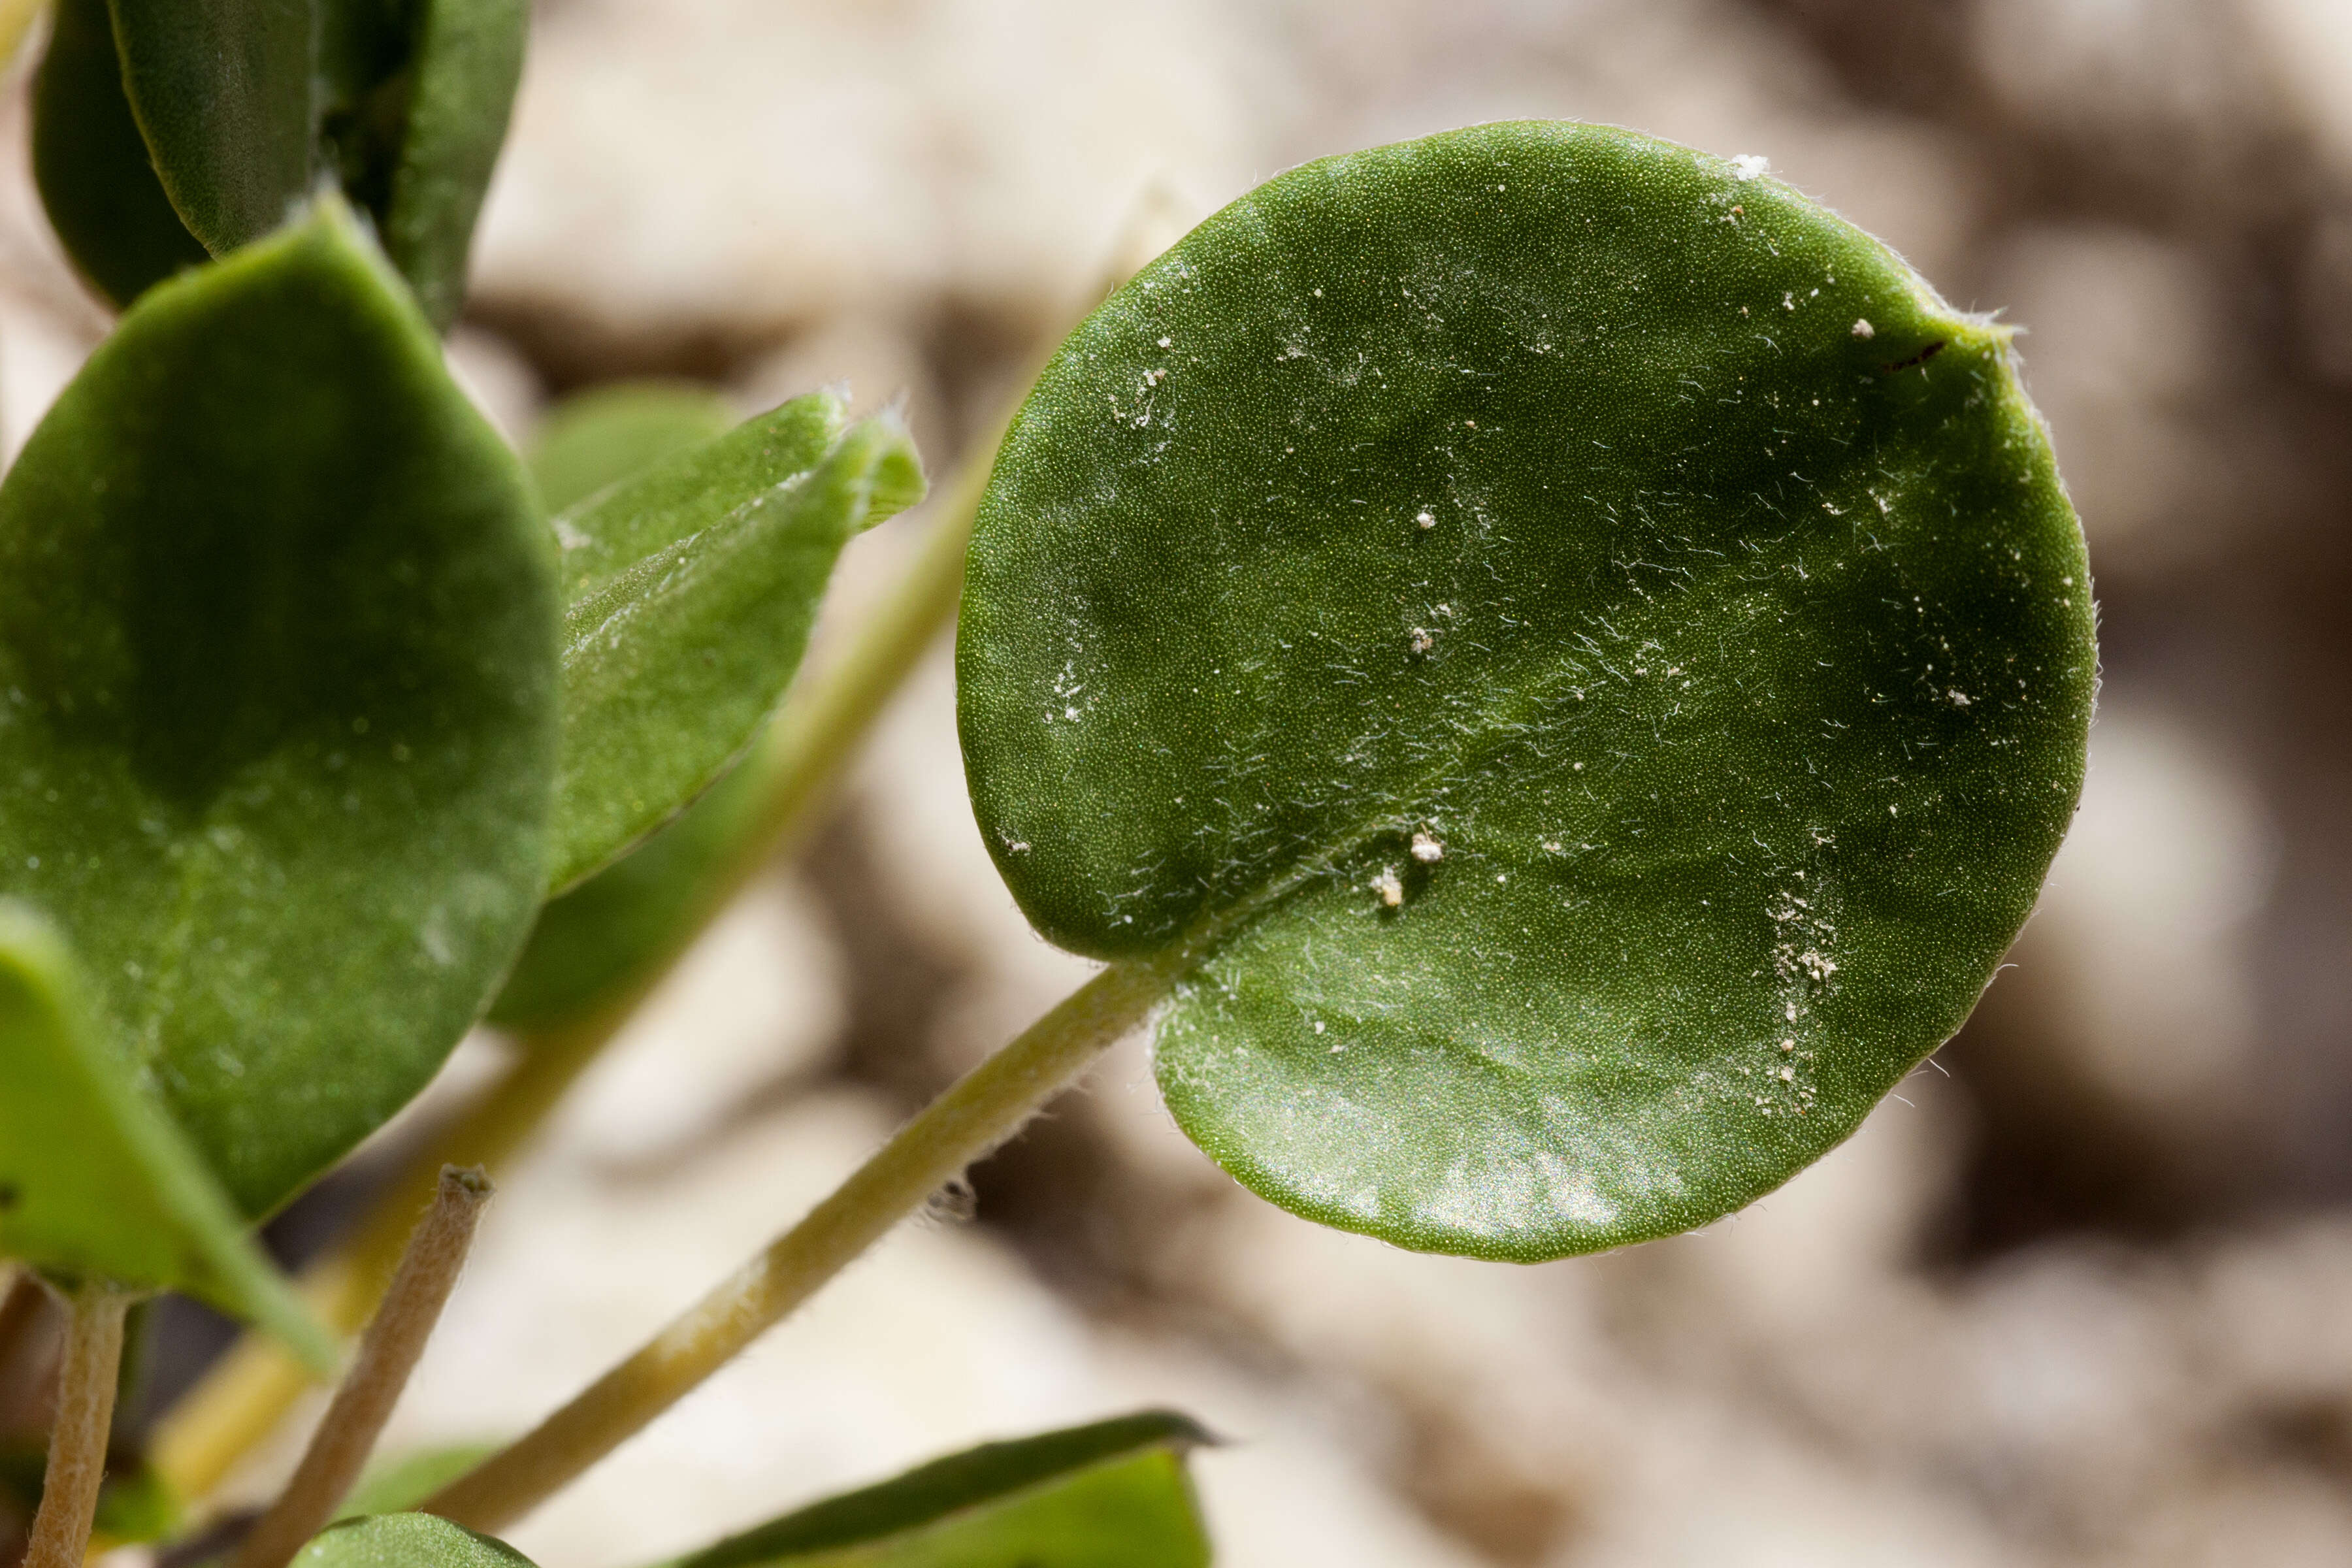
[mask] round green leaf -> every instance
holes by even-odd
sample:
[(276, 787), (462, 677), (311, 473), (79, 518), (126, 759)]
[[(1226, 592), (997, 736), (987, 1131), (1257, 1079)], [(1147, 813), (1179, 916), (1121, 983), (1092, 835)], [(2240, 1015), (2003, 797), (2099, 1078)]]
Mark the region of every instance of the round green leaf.
[(2029, 908), (2077, 797), (2095, 664), (2082, 538), (1999, 326), (1951, 311), (1886, 248), (1756, 170), (1612, 128), (1516, 122), (1310, 163), (1274, 180), (1204, 223), (1085, 322), (1045, 372), (1004, 446), (973, 538), (959, 652), (964, 756), (983, 834), (1024, 909), (1051, 940), (1106, 958), (1189, 949), (1196, 961), (1159, 1022), (1157, 1071), (1172, 1111), (1193, 1139), (1255, 1191), (1307, 1216), (1415, 1247), (1530, 1260), (1658, 1237), (1729, 1212), (1818, 1158), (1965, 1017)]
[(89, 965), (99, 1002), (168, 1109), (247, 1215), (269, 1210), (411, 1099), (478, 1015), (520, 944), (539, 899), (558, 742), (555, 562), (520, 466), (446, 374), (435, 336), (345, 209), (332, 202), (286, 232), (143, 296), (43, 419), (0, 491), (0, 887), (53, 918)]
[(289, 1568), (534, 1568), (530, 1560), (504, 1542), (434, 1516), (418, 1513), (395, 1513), (346, 1521), (330, 1526), (297, 1552)]
[(126, 99), (106, 0), (57, 0), (48, 44), (33, 89), (31, 124), (33, 170), (45, 209), (68, 257), (89, 285), (119, 309), (157, 281), (208, 259), (205, 250), (181, 221), (158, 179)]

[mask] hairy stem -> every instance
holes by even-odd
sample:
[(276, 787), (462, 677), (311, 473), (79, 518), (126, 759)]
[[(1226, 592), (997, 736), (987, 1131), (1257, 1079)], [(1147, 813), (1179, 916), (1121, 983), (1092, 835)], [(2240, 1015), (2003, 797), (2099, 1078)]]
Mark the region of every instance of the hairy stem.
[(122, 1347), (124, 1319), (132, 1297), (101, 1286), (86, 1286), (74, 1292), (55, 1420), (50, 1437), (44, 1487), (23, 1568), (79, 1568), (88, 1549), (104, 1471)]
[[(493, 1089), (431, 1143), (373, 1203), (349, 1240), (302, 1275), (301, 1290), (313, 1310), (340, 1334), (356, 1331), (384, 1297), (415, 1215), (433, 1201), (440, 1171), (450, 1165), (498, 1168), (524, 1142), (627, 1017), (642, 993), (633, 993), (614, 1008), (574, 1026), (537, 1035), (525, 1042), (513, 1067)], [(173, 1408), (158, 1426), (150, 1454), (154, 1468), (179, 1497), (201, 1499), (217, 1486), (238, 1458), (272, 1430), (312, 1381), (309, 1373), (271, 1338), (249, 1333)]]
[(1041, 1106), (1167, 994), (1176, 971), (1164, 963), (1128, 963), (1105, 970), (1005, 1047), (952, 1085), (798, 1224), (533, 1431), (420, 1506), (471, 1528), (494, 1533), (523, 1516), (648, 1424), (800, 1304), (966, 1167), (1013, 1135)]
[(247, 1534), (235, 1559), (235, 1568), (285, 1568), (303, 1544), (327, 1524), (357, 1479), (420, 1357), (463, 1268), (480, 1214), (492, 1190), (481, 1168), (443, 1167), (433, 1203), (416, 1226), (351, 1369), (293, 1476), (274, 1505)]

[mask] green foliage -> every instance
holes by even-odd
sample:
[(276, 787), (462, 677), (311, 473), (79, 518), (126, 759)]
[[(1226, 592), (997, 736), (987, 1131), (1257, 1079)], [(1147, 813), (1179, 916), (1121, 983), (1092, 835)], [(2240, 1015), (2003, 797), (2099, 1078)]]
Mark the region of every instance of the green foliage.
[(356, 1517), (403, 1512), (412, 1509), (496, 1452), (499, 1445), (472, 1444), (427, 1448), (372, 1464), (342, 1505), (341, 1517)]
[[(524, 1030), (559, 1026), (618, 1000), (670, 953), (755, 820), (761, 795), (758, 781), (732, 768), (677, 815), (614, 862), (547, 903), (489, 1017), (503, 1027)], [(717, 437), (734, 422), (725, 397), (689, 383), (623, 383), (578, 395), (551, 415), (539, 433), (528, 459), (546, 505), (560, 510), (672, 455)]]
[(552, 513), (572, 508), (608, 485), (631, 477), (657, 461), (721, 436), (737, 422), (728, 398), (712, 389), (688, 382), (640, 381), (612, 384), (574, 395), (551, 412), (537, 432), (527, 457), (530, 469), (539, 487), (543, 505)]
[(100, 293), (121, 307), (173, 272), (275, 230), (323, 172), (373, 218), (382, 244), (436, 327), (446, 329), (463, 306), (467, 254), (519, 79), (529, 20), (522, 0), (63, 0), (35, 102), (36, 169), (44, 202), (70, 256)]
[(555, 563), (520, 466), (446, 375), (436, 339), (346, 210), (331, 200), (286, 232), (143, 297), (44, 418), (0, 489), (0, 729), (12, 775), (0, 802), (0, 889), (43, 910), (87, 962), (99, 1011), (247, 1215), (268, 1211), (414, 1096), (478, 1014), (519, 947), (538, 901), (558, 742)]
[(820, 393), (796, 400), (597, 493), (557, 519), (566, 597), (563, 688), (565, 748), (550, 887), (560, 891), (596, 870), (670, 816), (723, 772), (775, 706), (800, 661), (817, 605), (840, 550), (853, 535), (920, 499), (923, 480), (911, 444), (894, 419), (872, 419), (845, 429), (839, 399)]
[(503, 1542), (434, 1516), (417, 1513), (394, 1513), (347, 1521), (330, 1526), (296, 1553), (290, 1568), (532, 1568), (531, 1561)]
[(313, 15), (311, 0), (110, 0), (125, 92), (163, 187), (189, 231), (215, 257), (274, 230), (310, 190), (313, 170), (312, 134)]
[(155, 174), (122, 88), (107, 0), (56, 0), (48, 47), (34, 86), (31, 111), (32, 165), (43, 204), (67, 253), (96, 291), (120, 309), (156, 281), (207, 259), (207, 253), (179, 218)]
[(925, 1465), (893, 1480), (815, 1504), (687, 1558), (672, 1568), (1205, 1568), (1211, 1555), (1183, 1460), (1191, 1448), (1210, 1439), (1193, 1422), (1171, 1413), (1149, 1412), (1025, 1439), (990, 1444)]
[(321, 1368), (333, 1365), (333, 1349), (247, 1233), (240, 1216), (182, 1133), (140, 1088), (92, 1013), (69, 955), (55, 931), (22, 905), (0, 901), (0, 1256), (16, 1258), (65, 1279), (100, 1279), (131, 1289), (182, 1290), (269, 1326)]
[(1601, 127), (1507, 123), (1325, 161), (1286, 174), (1211, 218), (1084, 323), (1044, 374), (1003, 449), (972, 546), (959, 658), (965, 757), (983, 834), (1024, 910), (1051, 940), (1108, 959), (1190, 950), (1196, 964), (1159, 1022), (1157, 1072), (1191, 1136), (1249, 1186), (1304, 1215), (1416, 1247), (1528, 1260), (1643, 1240), (1706, 1221), (1779, 1184), (1829, 1148), (1966, 1016), (2029, 908), (2077, 797), (2095, 673), (2091, 600), (2081, 537), (2000, 328), (1953, 313), (1888, 250), (1785, 187), (1670, 144)]

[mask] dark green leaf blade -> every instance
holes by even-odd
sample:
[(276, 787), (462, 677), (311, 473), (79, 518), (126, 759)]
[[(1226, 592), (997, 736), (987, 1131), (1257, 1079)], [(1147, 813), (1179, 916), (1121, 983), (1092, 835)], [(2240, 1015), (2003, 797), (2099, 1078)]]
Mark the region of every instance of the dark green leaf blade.
[(506, 1543), (435, 1516), (418, 1513), (394, 1513), (345, 1521), (332, 1525), (308, 1542), (295, 1556), (290, 1568), (534, 1568), (530, 1560)]
[(47, 923), (21, 904), (0, 900), (0, 1254), (68, 1278), (99, 1278), (136, 1289), (179, 1289), (272, 1330), (321, 1373), (335, 1365), (335, 1348), (250, 1237), (240, 1216), (184, 1135), (138, 1086), (94, 1016), (66, 946)]
[(1183, 1461), (1190, 1449), (1211, 1440), (1194, 1422), (1169, 1412), (1148, 1412), (1020, 1440), (990, 1444), (928, 1464), (890, 1481), (823, 1501), (687, 1558), (673, 1568), (814, 1568), (819, 1564), (871, 1568), (1205, 1568), (1211, 1553)]
[(208, 259), (205, 248), (184, 226), (158, 179), (125, 95), (107, 0), (57, 0), (49, 40), (33, 90), (31, 136), (34, 174), (45, 210), (69, 258), (93, 289), (119, 310), (165, 277)]
[(340, 202), (280, 235), (149, 293), (52, 407), (0, 488), (0, 739), (12, 768), (0, 793), (0, 888), (44, 909), (65, 931), (164, 1103), (248, 1215), (268, 1211), (413, 1097), (478, 1015), (522, 941), (539, 898), (557, 742), (555, 563), (519, 464), (446, 376), (436, 338)]
[(313, 173), (312, 80), (313, 24), (311, 0), (110, 0), (127, 96), (163, 188), (188, 230), (216, 257), (278, 228), (310, 189)]
[(1206, 956), (1160, 1019), (1156, 1066), (1172, 1111), (1196, 1142), (1262, 1194), (1307, 1216), (1415, 1247), (1528, 1260), (1642, 1240), (1703, 1223), (1774, 1187), (1829, 1148), (1966, 1016), (2028, 910), (2077, 796), (2095, 662), (2081, 535), (1999, 329), (1950, 311), (1886, 249), (1783, 186), (1690, 151), (1609, 128), (1524, 123), (1482, 127), (1293, 170), (1213, 217), (1082, 325), (1042, 379), (1002, 452), (974, 540), (958, 653), (965, 759), (983, 833), (1023, 907), (1053, 941), (1106, 957), (1202, 942)]
[(780, 699), (802, 657), (816, 607), (840, 550), (855, 533), (920, 499), (921, 479), (911, 444), (895, 419), (868, 420), (842, 432), (838, 400), (822, 393), (790, 404), (601, 493), (555, 521), (565, 555), (564, 766), (558, 801), (551, 888), (560, 891), (604, 866), (704, 790), (740, 752)]
[(428, 318), (445, 331), (464, 306), (469, 251), (474, 229), (507, 129), (522, 66), (529, 23), (528, 0), (430, 0), (419, 22), (404, 134), (380, 225), (385, 250), (415, 292)]

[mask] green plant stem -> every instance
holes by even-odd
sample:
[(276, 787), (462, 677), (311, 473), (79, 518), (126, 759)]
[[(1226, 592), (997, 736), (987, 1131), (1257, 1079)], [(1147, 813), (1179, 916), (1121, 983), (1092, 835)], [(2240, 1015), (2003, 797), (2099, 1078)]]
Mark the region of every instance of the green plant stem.
[(1166, 995), (1180, 969), (1163, 962), (1119, 963), (1104, 971), (940, 1096), (803, 1220), (529, 1435), (440, 1491), (420, 1507), (470, 1528), (496, 1533), (529, 1512), (654, 1419), (798, 1306), (948, 1182), (1013, 1135), (1047, 1100)]
[(94, 1284), (79, 1289), (70, 1299), (71, 1313), (41, 1501), (35, 1521), (23, 1568), (79, 1568), (89, 1546), (101, 1485), (116, 1395), (125, 1317), (132, 1296)]
[(325, 1526), (359, 1478), (457, 1280), (491, 1187), (479, 1167), (444, 1166), (432, 1205), (413, 1231), (383, 1300), (370, 1322), (357, 1355), (299, 1466), (278, 1500), (247, 1534), (236, 1555), (234, 1568), (285, 1568), (303, 1544)]

